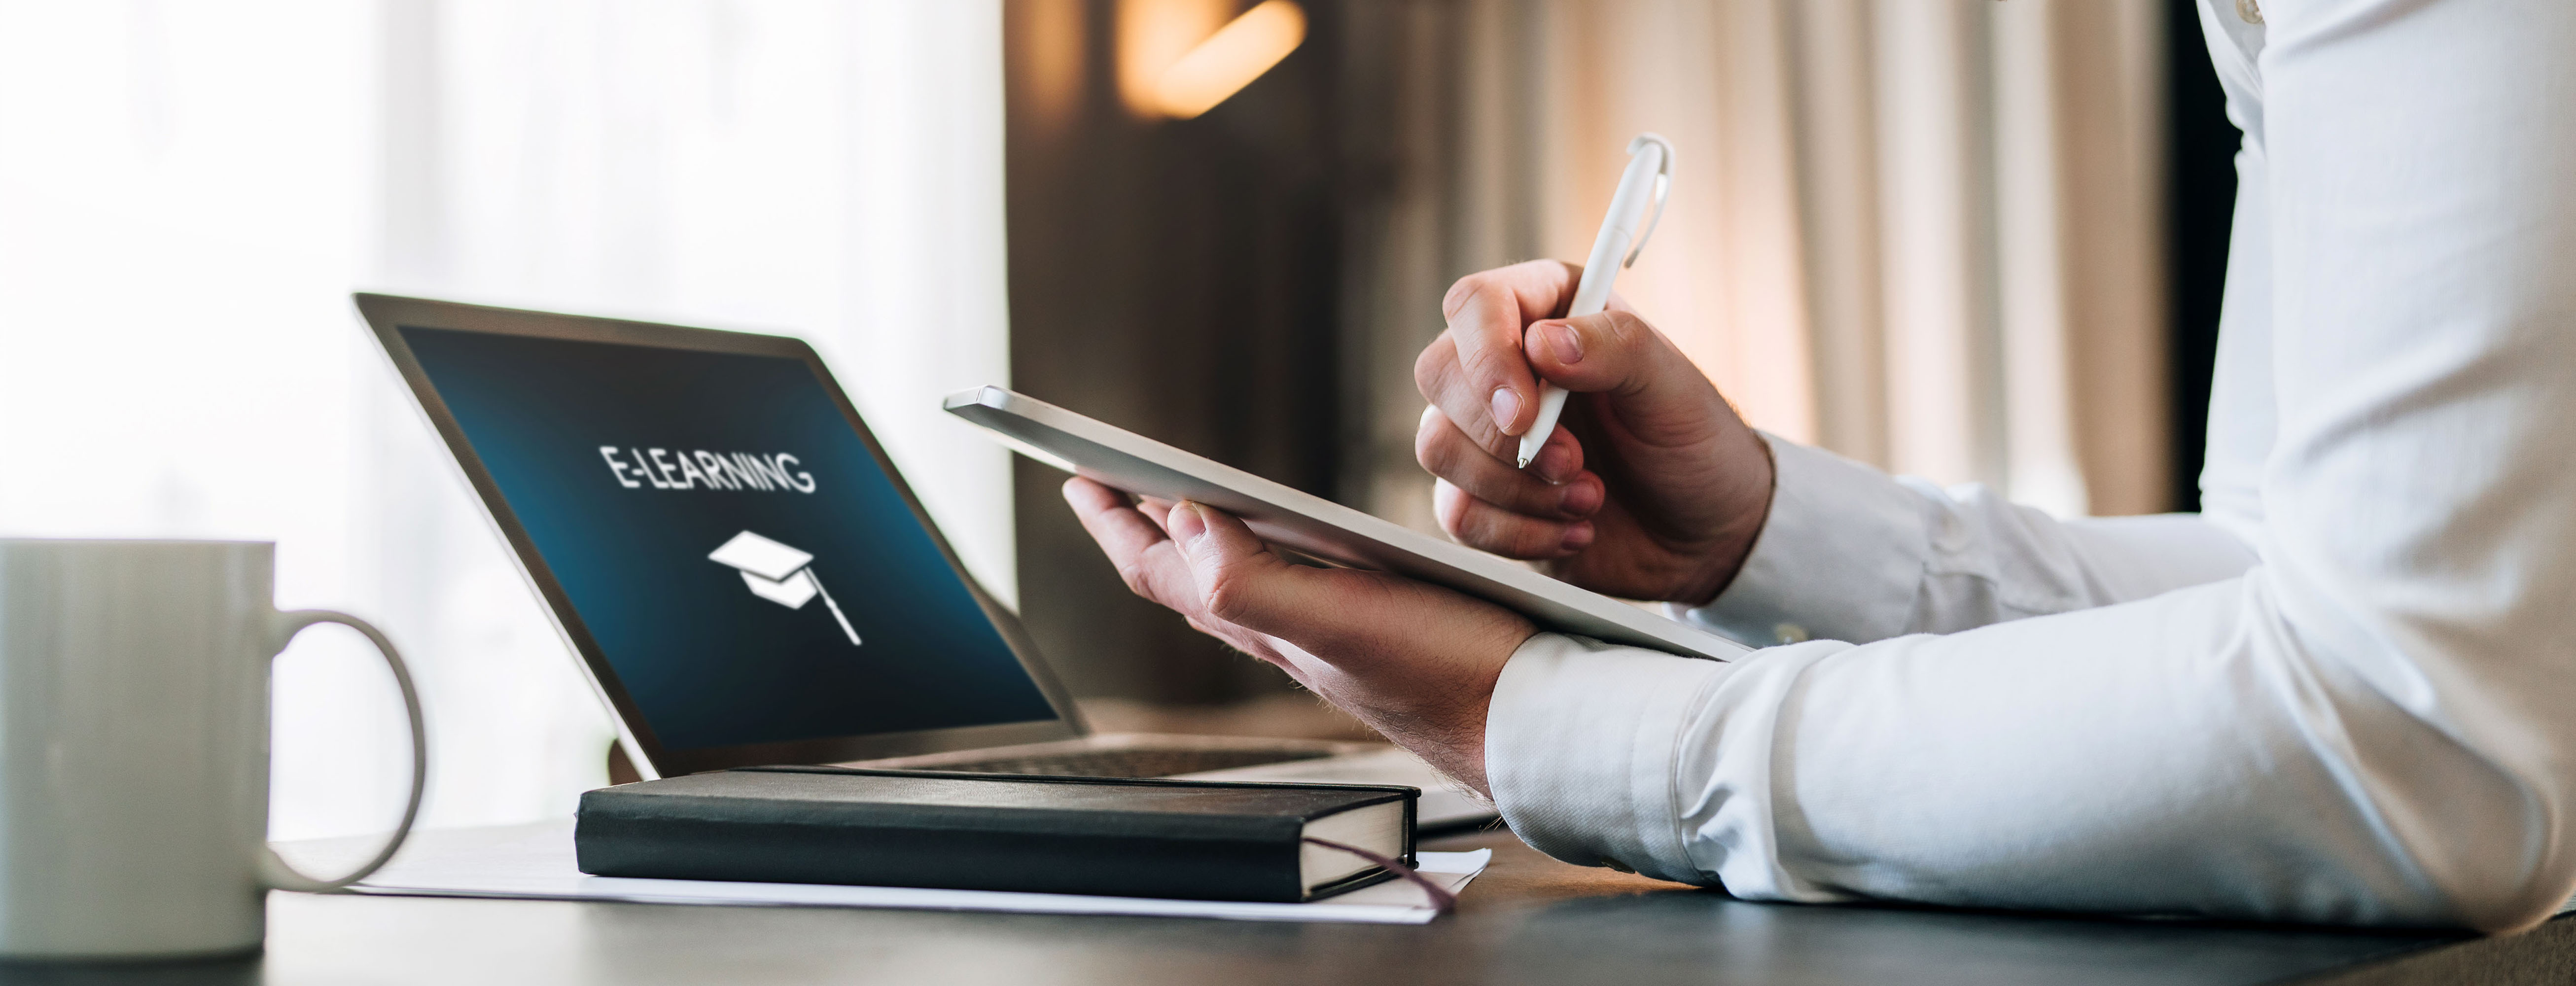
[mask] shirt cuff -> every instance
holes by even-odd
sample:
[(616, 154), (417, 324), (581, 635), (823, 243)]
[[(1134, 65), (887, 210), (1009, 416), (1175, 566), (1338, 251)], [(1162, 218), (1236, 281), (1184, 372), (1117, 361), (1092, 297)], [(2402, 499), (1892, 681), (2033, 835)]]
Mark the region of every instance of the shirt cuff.
[(1756, 647), (1815, 639), (1867, 642), (1898, 635), (1908, 626), (1930, 553), (1921, 496), (1881, 471), (1822, 450), (1765, 434), (1775, 462), (1775, 488), (1764, 527), (1734, 581), (1709, 604), (1692, 610), (1668, 605), (1667, 613)]
[(1534, 848), (1575, 865), (1600, 865), (1681, 882), (1712, 882), (1688, 857), (1674, 804), (1674, 771), (1684, 719), (1738, 665), (1683, 658), (1544, 632), (1521, 645), (1502, 671), (1489, 706), (1486, 742), (1487, 773), (1495, 803), (1513, 832)]

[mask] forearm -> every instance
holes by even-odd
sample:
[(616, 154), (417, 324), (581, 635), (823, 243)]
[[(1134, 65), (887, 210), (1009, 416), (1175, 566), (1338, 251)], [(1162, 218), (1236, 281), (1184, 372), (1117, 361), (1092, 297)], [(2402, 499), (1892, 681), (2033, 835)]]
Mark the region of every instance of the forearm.
[(1940, 637), (1914, 636), (1861, 646), (1815, 641), (1726, 666), (1547, 636), (1525, 645), (1502, 674), (1488, 723), (1488, 769), (1497, 802), (1516, 833), (1559, 858), (1725, 888), (1743, 897), (1817, 902), (1880, 897), (1942, 904), (2214, 915), (2249, 919), (2512, 928), (2547, 915), (2566, 894), (2566, 864), (2548, 846), (2553, 824), (2515, 767), (2453, 742), (2338, 663), (2302, 648), (2258, 575), (2146, 600)]

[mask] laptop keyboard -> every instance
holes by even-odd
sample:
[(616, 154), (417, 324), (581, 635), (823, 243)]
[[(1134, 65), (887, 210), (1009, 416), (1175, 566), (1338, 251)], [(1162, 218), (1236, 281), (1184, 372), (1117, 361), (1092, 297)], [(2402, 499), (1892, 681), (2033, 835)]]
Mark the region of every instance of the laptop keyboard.
[(918, 769), (964, 772), (1122, 778), (1148, 778), (1330, 757), (1332, 752), (1311, 750), (1116, 748), (1019, 757), (1008, 757), (923, 767)]

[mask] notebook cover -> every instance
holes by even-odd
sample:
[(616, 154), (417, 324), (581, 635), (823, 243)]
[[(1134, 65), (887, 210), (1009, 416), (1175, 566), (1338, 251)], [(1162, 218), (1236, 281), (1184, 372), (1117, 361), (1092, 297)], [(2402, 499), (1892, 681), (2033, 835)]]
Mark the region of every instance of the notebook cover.
[(602, 876), (897, 886), (1187, 899), (1298, 902), (1377, 882), (1393, 875), (1378, 866), (1308, 893), (1299, 872), (1300, 839), (1307, 820), (1397, 799), (1404, 803), (1402, 861), (1413, 861), (1417, 789), (1411, 787), (1070, 777), (789, 766), (744, 768), (629, 784), (586, 792), (577, 813), (575, 848), (581, 871)]

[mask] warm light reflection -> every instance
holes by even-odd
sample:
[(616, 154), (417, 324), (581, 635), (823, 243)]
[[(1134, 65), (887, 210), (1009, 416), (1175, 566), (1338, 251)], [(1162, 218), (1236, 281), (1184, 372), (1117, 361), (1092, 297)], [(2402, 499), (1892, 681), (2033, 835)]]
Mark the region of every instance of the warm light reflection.
[(1116, 41), (1118, 86), (1122, 100), (1134, 115), (1144, 118), (1158, 118), (1164, 115), (1157, 88), (1165, 72), (1224, 25), (1236, 6), (1231, 0), (1120, 0), (1117, 9)]
[(1290, 0), (1266, 0), (1212, 34), (1165, 70), (1154, 88), (1159, 110), (1170, 117), (1186, 119), (1202, 114), (1265, 73), (1299, 46), (1306, 31), (1304, 12)]

